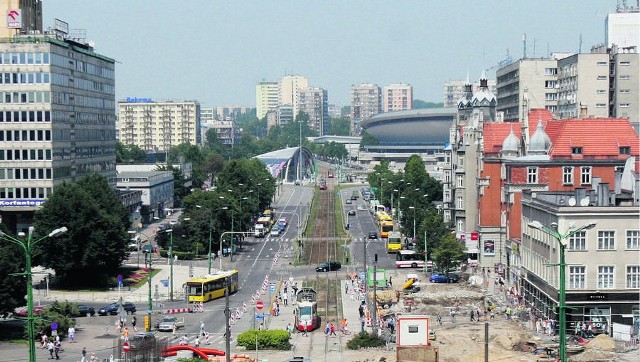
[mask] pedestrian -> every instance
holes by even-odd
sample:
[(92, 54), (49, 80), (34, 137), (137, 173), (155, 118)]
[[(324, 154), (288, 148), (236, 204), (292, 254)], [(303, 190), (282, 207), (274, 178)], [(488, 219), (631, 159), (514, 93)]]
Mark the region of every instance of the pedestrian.
[(188, 342), (188, 337), (186, 333), (185, 333), (183, 337), (181, 337), (179, 344), (180, 345), (186, 345), (190, 344)]
[(454, 308), (453, 307), (450, 311), (450, 314), (452, 323), (453, 323), (457, 322), (455, 320), (455, 316), (456, 312)]
[(199, 348), (200, 344), (200, 336), (197, 336), (194, 342), (194, 347)]
[(61, 343), (58, 341), (57, 340), (54, 346), (55, 357), (57, 361), (58, 360), (60, 359), (59, 354), (61, 347)]
[(362, 318), (364, 317), (364, 306), (361, 304), (359, 307), (359, 317)]
[(392, 286), (392, 278), (390, 275), (389, 280), (389, 282), (388, 283), (391, 288)]
[(439, 326), (443, 325), (442, 318), (441, 314), (439, 313), (437, 313), (436, 318), (437, 316), (437, 321), (438, 325), (441, 325)]
[(95, 353), (92, 353), (91, 355), (90, 362), (97, 362), (98, 360), (97, 355), (96, 357)]
[(137, 320), (136, 316), (133, 316), (131, 321), (132, 327), (134, 331), (137, 331), (136, 326)]
[(292, 328), (291, 323), (288, 323), (286, 327), (286, 331), (288, 332), (289, 336), (292, 334)]
[(330, 325), (330, 335), (332, 335), (337, 336), (335, 331), (336, 331), (335, 325), (332, 322)]
[(41, 348), (46, 349), (49, 341), (48, 336), (44, 333), (41, 338)]
[(200, 326), (200, 334), (198, 335), (204, 336), (205, 332), (205, 326), (203, 321), (201, 319)]
[(173, 323), (172, 328), (172, 333), (174, 339), (176, 336), (177, 327), (176, 323)]
[(87, 355), (86, 347), (83, 347), (82, 351), (81, 354), (82, 352), (82, 357), (81, 362), (86, 362), (86, 353)]
[(282, 296), (283, 302), (285, 306), (288, 306), (288, 297), (286, 291)]
[(205, 332), (205, 344), (208, 345), (211, 343), (210, 340), (210, 336), (209, 332)]
[(480, 321), (480, 319), (481, 313), (479, 308), (477, 308), (476, 311), (476, 320), (479, 321)]
[(363, 332), (365, 331), (364, 326), (365, 328), (365, 318), (362, 316), (360, 319), (361, 327), (361, 331)]
[(389, 320), (388, 325), (389, 330), (390, 328), (391, 333), (394, 333), (395, 329), (395, 322), (392, 316)]
[(75, 335), (75, 328), (72, 326), (71, 325), (68, 329), (68, 337), (69, 343), (74, 343)]
[(122, 334), (122, 338), (124, 341), (128, 341), (128, 337), (129, 333), (128, 327), (125, 327)]
[(475, 322), (475, 315), (473, 310), (471, 310), (470, 313), (470, 322)]
[(53, 341), (49, 340), (47, 344), (47, 348), (50, 354), (50, 358), (48, 359), (53, 359), (54, 357), (54, 349), (55, 347)]
[(325, 330), (324, 331), (325, 335), (328, 335), (330, 332), (330, 325), (328, 321), (325, 326)]

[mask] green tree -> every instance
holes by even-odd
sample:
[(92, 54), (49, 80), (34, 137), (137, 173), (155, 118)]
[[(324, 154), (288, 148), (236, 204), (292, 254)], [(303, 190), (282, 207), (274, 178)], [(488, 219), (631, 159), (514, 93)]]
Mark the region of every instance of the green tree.
[[(3, 277), (0, 280), (0, 316), (13, 311), (17, 307), (25, 305), (26, 285), (26, 276), (18, 275), (24, 271), (25, 259), (24, 250), (20, 247), (4, 238), (0, 238), (0, 273)], [(0, 230), (6, 235), (19, 240), (19, 238), (11, 234), (4, 224), (0, 224)]]
[(432, 102), (428, 102), (421, 100), (417, 99), (414, 99), (412, 103), (412, 108), (415, 109), (437, 108), (441, 108), (445, 105), (444, 104), (443, 102), (438, 103)]
[(109, 274), (116, 270), (127, 257), (126, 247), (129, 241), (127, 232), (131, 223), (126, 209), (104, 177), (94, 173), (72, 184), (66, 182), (56, 187), (53, 194), (34, 215), (35, 238), (39, 238), (51, 231), (63, 226), (68, 228), (67, 232), (55, 238), (45, 238), (34, 247), (34, 265), (41, 265), (53, 269), (64, 284), (72, 286), (95, 285), (105, 284)]
[(370, 145), (375, 145), (379, 144), (379, 141), (373, 136), (364, 130), (362, 130), (361, 133), (361, 139), (360, 148), (361, 150)]
[(192, 163), (192, 184), (198, 187), (202, 184), (206, 176), (202, 170), (201, 166), (204, 159), (204, 154), (198, 146), (187, 143), (182, 144), (171, 148), (169, 152), (169, 165), (175, 165), (182, 161)]
[(76, 304), (67, 302), (54, 301), (51, 305), (44, 309), (34, 321), (34, 330), (38, 333), (45, 333), (50, 336), (52, 331), (51, 329), (51, 325), (54, 321), (58, 325), (57, 332), (62, 338), (66, 338), (68, 329), (71, 326), (75, 326), (76, 322), (74, 318), (78, 313), (78, 308)]
[(418, 242), (417, 245), (417, 251), (424, 252), (424, 247), (425, 235), (427, 242), (427, 249), (428, 259), (431, 259), (435, 249), (439, 246), (441, 241), (446, 235), (450, 233), (449, 229), (443, 220), (442, 215), (438, 213), (435, 207), (429, 207), (426, 211), (424, 217), (420, 223), (417, 233)]
[(132, 144), (124, 144), (120, 142), (116, 142), (116, 163), (120, 164), (141, 163), (146, 162), (146, 154), (141, 148), (136, 145)]
[(438, 246), (434, 249), (433, 255), (439, 267), (445, 271), (449, 270), (451, 265), (457, 262), (462, 261), (465, 252), (465, 248), (456, 238), (454, 234), (448, 233), (450, 234), (445, 235)]
[(329, 118), (329, 134), (334, 135), (341, 135), (348, 136), (350, 133), (350, 120), (346, 117), (341, 117), (339, 118)]

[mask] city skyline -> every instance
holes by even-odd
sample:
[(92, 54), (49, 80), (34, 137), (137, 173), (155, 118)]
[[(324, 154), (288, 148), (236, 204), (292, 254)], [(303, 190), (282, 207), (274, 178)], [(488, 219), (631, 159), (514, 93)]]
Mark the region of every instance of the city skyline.
[(587, 52), (592, 46), (604, 42), (604, 22), (608, 13), (615, 12), (616, 1), (588, 2), (572, 0), (559, 3), (548, 0), (519, 4), (517, 9), (504, 7), (504, 2), (493, 1), (474, 3), (405, 2), (402, 6), (392, 3), (355, 1), (301, 2), (287, 1), (263, 3), (258, 1), (234, 2), (191, 1), (176, 5), (164, 0), (127, 2), (120, 0), (101, 2), (46, 0), (43, 4), (44, 27), (52, 26), (54, 17), (69, 22), (69, 29), (86, 29), (86, 42), (92, 41), (98, 53), (116, 59), (116, 98), (149, 97), (155, 100), (197, 100), (204, 105), (255, 105), (255, 87), (261, 80), (276, 81), (286, 75), (303, 75), (311, 86), (327, 89), (330, 103), (348, 106), (351, 84), (374, 83), (381, 87), (395, 83), (407, 83), (414, 87), (414, 98), (432, 102), (443, 102), (443, 86), (446, 81), (464, 79), (477, 80), (485, 68), (489, 78), (494, 78), (497, 64), (509, 56), (515, 61), (524, 54), (522, 36), (527, 33), (527, 57), (544, 57), (550, 52)]

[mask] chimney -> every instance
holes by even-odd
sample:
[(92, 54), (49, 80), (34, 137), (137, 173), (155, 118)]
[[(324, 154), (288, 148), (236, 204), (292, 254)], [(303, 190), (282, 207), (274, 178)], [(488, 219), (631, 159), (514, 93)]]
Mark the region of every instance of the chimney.
[(600, 183), (598, 187), (598, 201), (597, 205), (600, 206), (609, 206), (610, 204), (610, 195), (609, 184), (607, 183)]
[(622, 167), (616, 167), (614, 174), (614, 193), (618, 196), (621, 192), (621, 184), (622, 176), (624, 168)]
[(575, 189), (575, 194), (576, 200), (578, 203), (579, 204), (581, 200), (585, 197), (587, 193), (585, 188), (583, 188), (579, 187)]

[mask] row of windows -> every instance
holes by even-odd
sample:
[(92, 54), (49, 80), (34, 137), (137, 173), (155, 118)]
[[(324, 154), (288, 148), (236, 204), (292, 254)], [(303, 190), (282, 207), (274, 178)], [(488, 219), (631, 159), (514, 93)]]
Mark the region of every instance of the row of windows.
[[(0, 168), (0, 181), (5, 179), (10, 180), (48, 180), (52, 179), (52, 168)], [(14, 196), (18, 198), (23, 196)]]
[(32, 91), (30, 92), (0, 92), (0, 103), (51, 103), (51, 91)]
[(113, 69), (104, 67), (94, 64), (89, 63), (71, 58), (66, 57), (62, 55), (53, 53), (51, 56), (51, 63), (58, 66), (69, 69), (72, 69), (86, 73), (110, 79), (115, 79), (115, 73)]
[(69, 78), (69, 76), (61, 74), (53, 74), (51, 83), (56, 85), (60, 85), (66, 87), (73, 87), (73, 88), (110, 94), (114, 94), (115, 88), (113, 85), (96, 81), (78, 78)]
[(35, 199), (44, 199), (53, 192), (51, 188), (0, 188), (0, 199), (30, 198)]
[[(615, 250), (616, 246), (615, 238), (615, 231), (611, 230), (599, 230), (597, 234), (597, 250)], [(569, 250), (580, 251), (588, 250), (588, 244), (585, 231), (577, 232), (569, 238)], [(640, 230), (626, 230), (626, 240), (625, 249), (640, 249)]]
[(11, 52), (7, 53), (0, 53), (0, 64), (49, 64), (50, 60), (50, 56), (49, 53), (31, 52)]
[(32, 149), (12, 150), (8, 150), (0, 149), (0, 161), (9, 160), (47, 160), (52, 160), (52, 154), (50, 149)]
[(36, 72), (29, 72), (25, 73), (19, 72), (8, 72), (4, 73), (0, 72), (0, 84), (49, 84), (51, 80), (50, 73)]
[(0, 111), (0, 123), (9, 122), (51, 122), (51, 111)]
[(42, 141), (51, 141), (51, 130), (0, 130), (0, 141), (31, 141), (35, 142)]
[[(597, 289), (615, 289), (615, 266), (597, 266)], [(569, 289), (595, 289), (595, 288), (587, 286), (586, 279), (586, 266), (569, 266)], [(625, 288), (633, 289), (640, 288), (640, 266), (636, 265), (626, 266), (626, 273)]]

